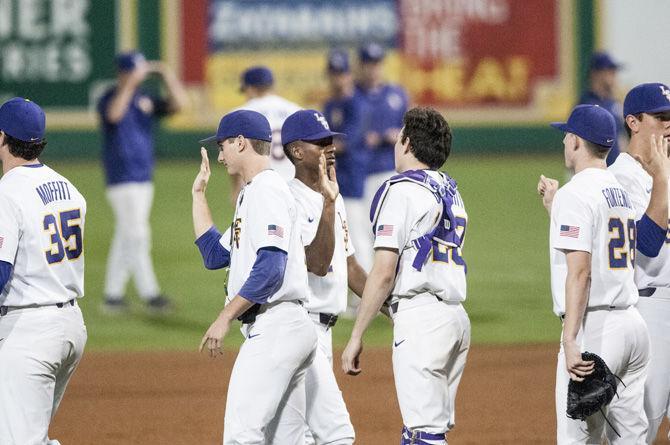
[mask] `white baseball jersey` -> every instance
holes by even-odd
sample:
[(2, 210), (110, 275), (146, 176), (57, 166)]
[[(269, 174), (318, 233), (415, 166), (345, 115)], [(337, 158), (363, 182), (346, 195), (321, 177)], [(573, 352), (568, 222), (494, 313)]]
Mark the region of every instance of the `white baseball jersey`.
[[(308, 281), (311, 293), (309, 302), (306, 306), (310, 312), (318, 312), (334, 314), (340, 314), (346, 309), (348, 292), (347, 258), (354, 253), (354, 248), (350, 241), (346, 213), (342, 196), (338, 195), (335, 204), (335, 222), (334, 229), (335, 243), (333, 257), (327, 275), (323, 277), (308, 272)], [(303, 245), (307, 246), (311, 244), (316, 234), (322, 212), (324, 199), (321, 193), (314, 191), (298, 179), (294, 179), (289, 182), (289, 187), (294, 195), (298, 206), (298, 221), (301, 227)]]
[[(392, 184), (382, 204), (378, 214), (374, 248), (388, 248), (397, 249), (400, 254), (399, 263), (392, 295), (392, 301), (399, 297), (409, 297), (426, 292), (436, 295), (443, 300), (454, 301), (464, 301), (466, 297), (466, 266), (461, 254), (461, 247), (454, 248), (441, 244), (435, 243), (426, 263), (421, 271), (417, 271), (412, 265), (418, 250), (412, 241), (430, 232), (440, 220), (442, 211), (442, 203), (437, 201), (432, 193), (422, 186), (408, 182)], [(463, 240), (467, 223), (467, 216), (462, 198), (457, 190), (452, 207), (457, 223), (457, 233)], [(430, 176), (443, 184), (442, 176), (434, 171), (427, 171)]]
[[(627, 192), (630, 197), (635, 210), (635, 217), (638, 221), (645, 213), (650, 201), (652, 186), (652, 178), (634, 158), (627, 153), (621, 153), (609, 169)], [(635, 279), (638, 289), (642, 289), (650, 287), (670, 287), (670, 238), (667, 238), (657, 257), (653, 258), (647, 257), (638, 251), (635, 261)], [(665, 298), (662, 293), (657, 293), (656, 298)], [(670, 296), (670, 292), (664, 294)]]
[(13, 168), (0, 179), (0, 256), (0, 260), (13, 264), (13, 272), (0, 297), (0, 305), (11, 306), (49, 305), (66, 302), (83, 296), (84, 282), (84, 263), (83, 242), (86, 201), (70, 181), (44, 164), (33, 164)]
[(297, 111), (303, 108), (288, 100), (274, 94), (270, 94), (261, 97), (253, 98), (240, 107), (240, 109), (246, 109), (255, 111), (260, 113), (268, 119), (272, 132), (272, 143), (270, 155), (271, 164), (271, 168), (278, 172), (283, 179), (287, 181), (293, 178), (295, 174), (295, 169), (292, 163), (285, 155), (281, 140), (281, 128), (286, 118)]
[(635, 213), (632, 202), (627, 192), (609, 171), (603, 169), (589, 168), (578, 173), (565, 185), (556, 192), (551, 211), (550, 244), (551, 281), (554, 312), (559, 316), (565, 314), (565, 285), (567, 273), (567, 267), (565, 250), (585, 251), (591, 253), (591, 281), (587, 307), (625, 307), (637, 303), (638, 295), (634, 282), (633, 262), (635, 258), (634, 243), (632, 239), (635, 235)]
[(287, 263), (282, 286), (267, 302), (296, 300), (307, 301), (309, 294), (304, 247), (301, 240), (301, 232), (297, 220), (297, 209), (295, 199), (291, 193), (287, 183), (274, 170), (264, 170), (253, 178), (241, 191), (238, 198), (232, 225), (220, 239), (220, 243), (231, 252), (231, 260), (227, 291), (229, 300), (236, 296), (248, 278), (256, 259), (258, 250), (265, 247), (276, 247), (287, 253)]

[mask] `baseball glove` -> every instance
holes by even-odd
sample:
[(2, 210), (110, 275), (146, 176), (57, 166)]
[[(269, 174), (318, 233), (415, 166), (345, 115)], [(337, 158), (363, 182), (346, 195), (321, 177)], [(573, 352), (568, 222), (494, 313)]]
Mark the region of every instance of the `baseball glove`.
[[(570, 380), (568, 387), (567, 408), (567, 416), (573, 419), (584, 420), (596, 412), (600, 411), (604, 415), (602, 408), (610, 403), (617, 391), (617, 385), (620, 380), (617, 376), (612, 373), (603, 359), (596, 354), (587, 352), (582, 352), (582, 359), (586, 361), (594, 361), (594, 371), (585, 377), (581, 382)], [(605, 418), (609, 425), (609, 420)]]

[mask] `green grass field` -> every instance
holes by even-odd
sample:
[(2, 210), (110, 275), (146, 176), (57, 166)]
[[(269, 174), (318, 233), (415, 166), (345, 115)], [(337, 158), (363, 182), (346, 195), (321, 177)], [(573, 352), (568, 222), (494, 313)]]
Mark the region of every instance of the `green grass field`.
[[(468, 232), (464, 252), (468, 267), (468, 298), (465, 305), (472, 322), (473, 341), (477, 343), (519, 343), (557, 341), (561, 325), (551, 311), (548, 259), (548, 218), (535, 191), (537, 179), (541, 173), (559, 178), (564, 176), (560, 150), (555, 156), (531, 157), (454, 157), (447, 165), (449, 173), (457, 179), (469, 213)], [(193, 241), (190, 187), (199, 165), (198, 151), (194, 150), (193, 162), (173, 161), (159, 163), (155, 178), (156, 191), (152, 216), (154, 262), (159, 280), (165, 293), (173, 297), (177, 307), (173, 315), (153, 317), (145, 313), (132, 287), (128, 289), (132, 310), (130, 314), (110, 317), (100, 312), (106, 257), (113, 229), (110, 209), (105, 197), (101, 166), (95, 162), (51, 162), (50, 165), (68, 177), (87, 198), (88, 204), (85, 239), (86, 269), (86, 296), (81, 302), (89, 332), (88, 349), (100, 350), (195, 349), (205, 331), (223, 305), (224, 272), (205, 270)], [(213, 165), (213, 176), (207, 193), (218, 227), (225, 227), (232, 216), (224, 167)], [(380, 316), (366, 337), (368, 346), (388, 345), (391, 338), (390, 323)], [(344, 345), (351, 328), (351, 322), (341, 321), (335, 328), (335, 345)], [(242, 337), (234, 332), (226, 339), (229, 345), (238, 345)]]

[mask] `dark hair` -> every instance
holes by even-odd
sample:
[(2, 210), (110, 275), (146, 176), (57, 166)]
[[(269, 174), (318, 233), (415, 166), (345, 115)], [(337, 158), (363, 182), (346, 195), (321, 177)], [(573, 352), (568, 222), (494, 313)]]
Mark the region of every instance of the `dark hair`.
[(13, 156), (21, 158), (25, 160), (32, 160), (38, 158), (44, 149), (47, 143), (46, 139), (42, 139), (34, 142), (25, 141), (15, 138), (4, 132), (3, 133), (5, 138), (4, 143), (8, 145), (10, 154)]
[(451, 148), (452, 134), (449, 125), (442, 115), (431, 107), (417, 107), (410, 110), (404, 115), (403, 122), (404, 128), (401, 141), (404, 145), (408, 137), (410, 142), (410, 150), (419, 161), (427, 165), (432, 169), (438, 169), (442, 166), (449, 156)]
[[(629, 126), (627, 122), (624, 117), (625, 129), (627, 134), (629, 138), (632, 136), (632, 131)], [(643, 118), (644, 113), (639, 113), (632, 115), (636, 118), (641, 121)]]
[(301, 142), (300, 140), (296, 140), (285, 145), (283, 145), (283, 150), (286, 156), (291, 162), (291, 163), (295, 164), (295, 161), (292, 155), (292, 150), (295, 148), (300, 146)]
[(601, 159), (606, 159), (607, 156), (611, 148), (606, 146), (600, 145), (583, 139), (583, 140), (588, 151), (595, 157)]
[[(271, 142), (256, 139), (246, 138), (250, 143), (253, 149), (257, 154), (262, 155), (268, 156), (270, 154)], [(225, 140), (229, 143), (232, 143), (237, 138), (231, 137)]]

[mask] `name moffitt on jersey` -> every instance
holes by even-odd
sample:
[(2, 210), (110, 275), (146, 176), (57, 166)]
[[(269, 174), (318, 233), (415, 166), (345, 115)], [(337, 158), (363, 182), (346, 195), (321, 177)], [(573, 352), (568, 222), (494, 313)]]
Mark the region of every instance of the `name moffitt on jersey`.
[(265, 247), (275, 247), (287, 253), (287, 263), (282, 285), (278, 291), (269, 298), (266, 302), (299, 300), (306, 301), (309, 295), (304, 247), (301, 240), (300, 226), (297, 222), (297, 209), (295, 199), (291, 193), (287, 183), (274, 170), (265, 170), (258, 174), (241, 190), (237, 201), (233, 223), (220, 239), (220, 243), (231, 253), (231, 259), (227, 291), (229, 300), (237, 295), (249, 276), (256, 259), (258, 250)]
[(67, 179), (43, 164), (14, 167), (0, 179), (0, 256), (0, 260), (13, 264), (13, 272), (9, 281), (0, 295), (0, 305), (11, 306), (48, 305), (65, 302), (83, 296), (84, 282), (84, 266), (83, 237), (86, 208), (85, 199)]
[(292, 163), (285, 155), (281, 140), (281, 129), (284, 122), (288, 116), (302, 109), (300, 106), (279, 96), (271, 94), (260, 97), (251, 99), (239, 108), (261, 113), (269, 122), (272, 132), (272, 142), (270, 154), (270, 165), (286, 182), (295, 176), (295, 169)]
[[(641, 219), (649, 204), (652, 190), (652, 178), (633, 157), (623, 152), (609, 168), (616, 178), (628, 193), (635, 209), (635, 216), (637, 220)], [(635, 261), (635, 279), (638, 289), (642, 289), (650, 287), (663, 287), (670, 288), (670, 234), (667, 234), (666, 240), (657, 257), (651, 258), (646, 256), (638, 251)], [(653, 295), (658, 298), (663, 298), (663, 292)]]
[[(392, 302), (399, 297), (410, 297), (426, 292), (433, 294), (444, 300), (453, 301), (464, 301), (466, 297), (466, 267), (461, 251), (462, 246), (457, 248), (434, 242), (432, 251), (421, 271), (416, 270), (412, 264), (418, 251), (413, 241), (431, 231), (441, 218), (442, 203), (437, 201), (434, 194), (422, 186), (408, 182), (401, 182), (391, 185), (379, 209), (374, 248), (388, 248), (397, 249), (400, 255), (396, 279), (392, 293)], [(453, 201), (452, 210), (457, 222), (456, 231), (460, 238), (464, 239), (467, 222), (467, 214), (460, 194), (457, 190)], [(426, 171), (432, 178), (444, 185), (443, 177), (436, 171)]]
[[(338, 195), (335, 202), (335, 222), (334, 231), (335, 243), (333, 257), (327, 275), (323, 277), (308, 272), (308, 280), (311, 293), (307, 308), (311, 312), (318, 312), (334, 314), (340, 314), (346, 309), (348, 292), (347, 258), (355, 252), (349, 238), (346, 212), (342, 196)], [(314, 239), (320, 220), (324, 199), (321, 193), (314, 191), (298, 179), (294, 179), (289, 182), (289, 186), (295, 197), (298, 205), (298, 221), (301, 227), (302, 241), (305, 246), (310, 245)]]
[(560, 316), (565, 314), (565, 286), (567, 274), (566, 250), (582, 251), (591, 253), (591, 281), (587, 307), (625, 307), (637, 303), (638, 295), (633, 279), (634, 275), (633, 264), (635, 260), (635, 213), (630, 196), (609, 170), (589, 168), (576, 174), (569, 182), (556, 192), (551, 211), (550, 244), (551, 281), (554, 313)]

